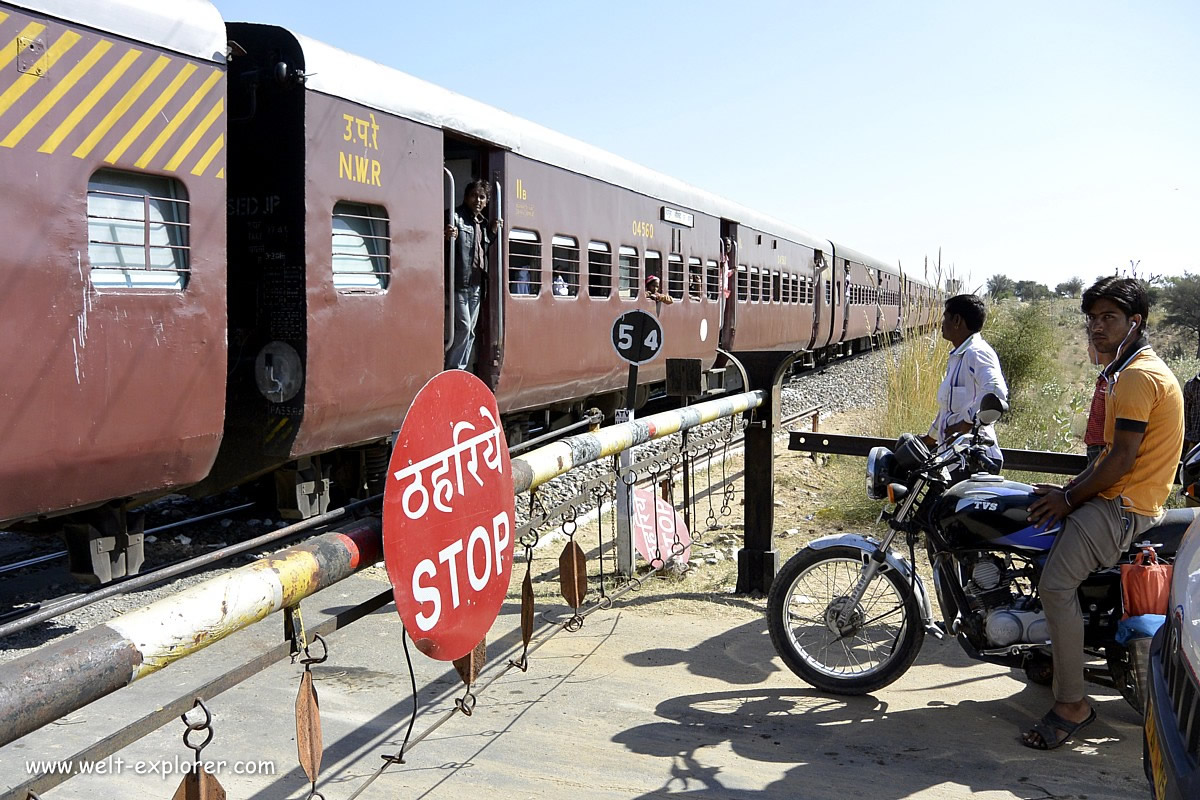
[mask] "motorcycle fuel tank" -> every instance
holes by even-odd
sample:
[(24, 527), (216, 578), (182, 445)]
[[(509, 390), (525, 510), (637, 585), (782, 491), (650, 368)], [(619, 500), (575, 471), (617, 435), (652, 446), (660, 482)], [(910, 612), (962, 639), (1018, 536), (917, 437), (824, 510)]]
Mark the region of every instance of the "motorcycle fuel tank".
[(1028, 507), (1037, 498), (1031, 485), (1004, 479), (998, 476), (980, 474), (959, 483), (947, 490), (935, 505), (933, 516), (951, 546), (956, 548), (993, 547), (1008, 547), (1033, 551), (1048, 551), (1062, 525), (1048, 529), (1035, 528), (1028, 520)]

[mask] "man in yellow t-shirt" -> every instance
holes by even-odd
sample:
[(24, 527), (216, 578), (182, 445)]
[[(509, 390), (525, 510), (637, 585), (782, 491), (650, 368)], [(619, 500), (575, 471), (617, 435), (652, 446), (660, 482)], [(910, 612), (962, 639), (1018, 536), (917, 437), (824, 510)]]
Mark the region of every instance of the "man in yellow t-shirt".
[(1048, 527), (1064, 522), (1039, 579), (1039, 590), (1050, 634), (1054, 668), (1055, 706), (1023, 736), (1023, 744), (1038, 749), (1054, 749), (1068, 740), (1081, 728), (1095, 719), (1095, 712), (1084, 694), (1083, 619), (1076, 590), (1092, 571), (1117, 564), (1139, 535), (1159, 520), (1173, 483), (1183, 439), (1183, 395), (1172, 372), (1150, 348), (1145, 332), (1149, 308), (1147, 295), (1138, 280), (1110, 277), (1099, 280), (1083, 294), (1081, 307), (1086, 317), (1090, 343), (1102, 357), (1113, 357), (1103, 374), (1107, 382), (1104, 450), (1099, 457), (1064, 487), (1040, 483), (1035, 490), (1041, 497), (1030, 506), (1030, 522)]

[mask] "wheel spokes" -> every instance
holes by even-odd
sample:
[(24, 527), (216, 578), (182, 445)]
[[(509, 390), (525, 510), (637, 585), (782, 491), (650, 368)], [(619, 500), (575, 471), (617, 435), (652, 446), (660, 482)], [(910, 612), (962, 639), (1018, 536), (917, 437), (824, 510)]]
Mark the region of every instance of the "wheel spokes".
[[(849, 595), (857, 584), (863, 565), (847, 558), (818, 562), (797, 577), (788, 592), (786, 613), (789, 624), (789, 634), (796, 652), (815, 669), (830, 675), (849, 676), (865, 675), (882, 668), (893, 655), (906, 623), (904, 598), (885, 574), (878, 574), (854, 608), (847, 608)], [(839, 622), (839, 611), (844, 611), (849, 624)]]

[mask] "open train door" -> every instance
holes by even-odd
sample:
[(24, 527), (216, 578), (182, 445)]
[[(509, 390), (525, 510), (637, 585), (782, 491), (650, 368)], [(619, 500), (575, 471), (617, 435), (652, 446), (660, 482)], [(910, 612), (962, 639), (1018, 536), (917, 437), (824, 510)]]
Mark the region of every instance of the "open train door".
[(494, 392), (498, 384), (504, 357), (505, 327), (505, 310), (507, 263), (506, 201), (504, 176), (505, 151), (492, 149), (486, 155), (487, 167), (485, 171), (490, 186), (491, 198), (489, 219), (495, 219), (499, 224), (493, 238), (494, 243), (490, 251), (490, 267), (488, 273), (488, 283), (477, 336), (475, 372)]
[[(492, 244), (485, 254), (488, 266), (469, 369), (494, 390), (497, 384), (503, 359), (504, 321), (503, 295), (506, 256), (504, 184), (503, 179), (504, 151), (492, 149), (482, 142), (447, 133), (444, 140), (444, 181), (443, 192), (444, 218), (448, 225), (455, 210), (462, 203), (467, 185), (476, 180), (486, 180), (489, 185), (489, 201), (484, 213), (490, 227), (494, 220), (499, 223), (497, 232), (491, 234)], [(447, 351), (454, 335), (453, 299), (456, 289), (453, 272), (447, 268), (444, 310), (444, 347)], [(447, 260), (455, 257), (454, 249), (448, 247)]]
[(832, 338), (834, 318), (833, 310), (834, 292), (834, 283), (832, 263), (833, 258), (831, 249), (827, 252), (820, 250), (814, 251), (813, 264), (813, 303), (814, 307), (812, 336), (808, 349), (819, 354), (830, 342)]
[(721, 255), (719, 301), (720, 305), (719, 336), (719, 347), (729, 353), (733, 350), (736, 327), (736, 301), (735, 280), (738, 251), (738, 223), (729, 220), (721, 219)]

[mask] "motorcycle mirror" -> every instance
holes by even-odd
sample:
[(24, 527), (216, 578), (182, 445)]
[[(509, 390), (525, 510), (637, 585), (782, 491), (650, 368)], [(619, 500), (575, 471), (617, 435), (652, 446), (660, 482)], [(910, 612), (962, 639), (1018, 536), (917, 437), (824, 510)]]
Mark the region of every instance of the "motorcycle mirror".
[(1008, 409), (1007, 403), (998, 396), (992, 393), (988, 393), (981, 399), (979, 411), (976, 416), (977, 421), (982, 425), (991, 425), (998, 421), (1001, 417)]

